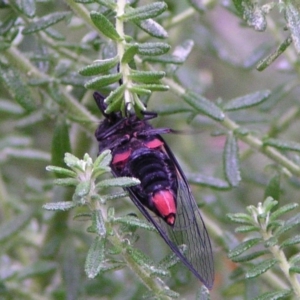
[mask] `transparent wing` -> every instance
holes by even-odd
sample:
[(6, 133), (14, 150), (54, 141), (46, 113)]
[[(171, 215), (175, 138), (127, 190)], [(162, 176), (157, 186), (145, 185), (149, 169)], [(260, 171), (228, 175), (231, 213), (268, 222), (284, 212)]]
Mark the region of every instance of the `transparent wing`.
[[(214, 267), (212, 250), (209, 236), (198, 207), (192, 195), (185, 179), (181, 177), (181, 170), (179, 170), (178, 183), (177, 208), (176, 219), (174, 227), (170, 226), (161, 219), (157, 217), (153, 217), (153, 213), (143, 206), (131, 189), (128, 189), (131, 199), (148, 221), (154, 225), (162, 237), (171, 249), (181, 260), (184, 265), (209, 289), (212, 288), (214, 280)], [(185, 252), (179, 249), (182, 249), (181, 245), (184, 245)]]
[(167, 144), (161, 136), (158, 137), (164, 142), (165, 151), (170, 158), (174, 163), (177, 169), (178, 173), (177, 211), (175, 224), (173, 228), (162, 222), (161, 226), (163, 227), (172, 243), (176, 245), (177, 249), (179, 245), (183, 244), (187, 246), (186, 250), (183, 254), (184, 258), (181, 260), (190, 270), (208, 289), (212, 288), (214, 281), (214, 266), (212, 249), (209, 236), (203, 220), (201, 216), (200, 211), (188, 185), (187, 180), (182, 170), (173, 153)]
[(214, 280), (214, 267), (212, 250), (209, 236), (197, 205), (185, 181), (180, 177), (178, 181), (177, 211), (175, 224), (173, 228), (162, 222), (161, 222), (168, 234), (169, 239), (178, 247), (180, 245), (186, 245), (186, 249), (182, 256), (184, 256), (183, 263), (190, 269), (192, 273), (204, 283), (209, 289), (212, 288)]

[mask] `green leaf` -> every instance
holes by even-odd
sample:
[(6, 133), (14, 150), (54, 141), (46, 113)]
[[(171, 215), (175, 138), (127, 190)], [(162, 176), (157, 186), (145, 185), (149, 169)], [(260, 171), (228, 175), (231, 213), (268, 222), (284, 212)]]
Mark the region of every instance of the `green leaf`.
[(300, 223), (300, 214), (298, 214), (293, 217), (285, 222), (284, 225), (275, 232), (275, 236), (278, 237), (282, 234), (295, 227), (299, 225)]
[(272, 237), (270, 238), (264, 242), (264, 246), (267, 248), (273, 247), (277, 245), (278, 243), (278, 239), (276, 237)]
[(138, 44), (129, 44), (129, 45), (126, 49), (123, 55), (121, 62), (125, 64), (127, 64), (131, 62), (134, 57), (138, 52), (139, 46)]
[(72, 186), (76, 186), (78, 183), (78, 179), (72, 178), (60, 178), (55, 180), (52, 182), (56, 185), (65, 186), (65, 187)]
[[(51, 163), (56, 166), (61, 167), (65, 167), (64, 156), (66, 152), (71, 152), (71, 146), (69, 136), (69, 128), (66, 122), (66, 118), (60, 118), (56, 123), (53, 134), (51, 149)], [(59, 178), (61, 174), (55, 173)]]
[(260, 275), (266, 272), (271, 268), (277, 263), (277, 260), (273, 258), (271, 259), (265, 260), (261, 262), (257, 265), (253, 267), (246, 272), (245, 276), (247, 279), (252, 278), (258, 277)]
[(295, 47), (298, 54), (300, 54), (300, 6), (298, 1), (296, 0), (287, 0), (283, 3), (285, 3), (285, 15), (287, 22), (287, 26), (289, 29), (291, 33), (292, 39)]
[(114, 271), (123, 269), (127, 266), (125, 262), (121, 261), (113, 261), (112, 263), (111, 261), (109, 265), (102, 266), (101, 271), (101, 273)]
[(43, 206), (44, 209), (54, 211), (58, 211), (56, 210), (62, 211), (66, 211), (71, 209), (75, 207), (77, 205), (74, 202), (70, 201), (64, 201), (60, 202), (56, 202), (48, 203), (44, 205)]
[(98, 3), (104, 6), (113, 10), (116, 8), (116, 4), (115, 0), (97, 0), (97, 4)]
[(18, 279), (24, 280), (26, 278), (31, 278), (35, 276), (42, 276), (50, 272), (54, 272), (58, 267), (57, 263), (52, 261), (51, 261), (40, 260), (22, 269), (18, 275)]
[(129, 75), (129, 76), (133, 81), (143, 83), (156, 83), (162, 78), (166, 75), (166, 73), (162, 71), (144, 71), (132, 70)]
[(99, 182), (96, 186), (97, 188), (106, 187), (127, 187), (134, 186), (138, 184), (140, 184), (140, 182), (138, 179), (129, 177), (117, 177), (119, 178), (106, 179)]
[(289, 258), (288, 261), (290, 265), (294, 265), (299, 263), (300, 261), (300, 254), (298, 253), (294, 255)]
[(280, 199), (280, 178), (281, 178), (280, 174), (275, 174), (270, 180), (265, 190), (264, 194), (264, 198), (271, 197), (278, 200)]
[(123, 198), (128, 196), (128, 194), (125, 190), (125, 192), (116, 193), (112, 195), (106, 195), (101, 197), (101, 198), (105, 204), (106, 200), (107, 201)]
[[(176, 58), (183, 63), (184, 62), (185, 62), (190, 54), (194, 47), (194, 41), (192, 40), (185, 40), (184, 42), (176, 46), (172, 54), (174, 57), (178, 57)], [(178, 64), (173, 64), (173, 65), (169, 67), (169, 72), (174, 73), (175, 73), (179, 66)]]
[(268, 67), (272, 63), (283, 53), (292, 42), (292, 38), (291, 37), (287, 37), (273, 52), (263, 59), (257, 64), (256, 68), (258, 71), (262, 71)]
[(165, 64), (181, 64), (183, 63), (182, 59), (173, 55), (162, 55), (162, 56), (155, 57), (157, 56), (151, 56), (143, 58), (143, 61), (146, 62), (151, 62)]
[(89, 180), (85, 181), (83, 181), (78, 184), (75, 191), (75, 194), (81, 197), (85, 196), (89, 194), (91, 188), (91, 184)]
[(237, 256), (238, 256), (259, 243), (263, 241), (262, 240), (261, 238), (253, 238), (243, 242), (234, 248), (229, 251), (228, 256), (231, 259)]
[(16, 115), (21, 115), (25, 112), (24, 111), (17, 103), (12, 102), (8, 100), (0, 99), (0, 112), (7, 114)]
[(101, 210), (94, 210), (92, 214), (92, 220), (94, 229), (95, 227), (95, 231), (100, 237), (104, 237), (106, 234), (105, 220), (104, 219)]
[(100, 89), (105, 86), (107, 86), (111, 84), (116, 82), (122, 78), (122, 74), (121, 73), (117, 73), (115, 74), (105, 75), (103, 76), (94, 78), (90, 80), (85, 84), (85, 88), (90, 89)]
[(233, 222), (241, 224), (252, 224), (253, 220), (251, 216), (247, 214), (243, 213), (237, 213), (233, 214), (227, 214), (226, 216)]
[(138, 21), (134, 21), (135, 24), (147, 33), (152, 36), (158, 38), (164, 39), (168, 37), (168, 33), (162, 26), (152, 19), (146, 19), (148, 20)]
[(179, 262), (180, 262), (180, 260), (177, 255), (173, 252), (171, 252), (159, 262), (158, 267), (161, 267), (165, 269), (168, 269), (172, 267)]
[(210, 292), (208, 288), (204, 285), (203, 285), (198, 289), (195, 300), (211, 300)]
[(233, 99), (226, 103), (223, 108), (224, 110), (229, 111), (243, 109), (251, 107), (259, 104), (263, 102), (270, 96), (271, 92), (268, 90), (263, 90), (265, 91), (260, 91), (250, 94), (240, 97)]
[(129, 247), (126, 249), (128, 254), (134, 259), (134, 261), (138, 263), (138, 265), (154, 265), (154, 263), (148, 256), (138, 249), (131, 247)]
[(7, 239), (12, 237), (14, 235), (19, 233), (23, 230), (24, 230), (26, 226), (32, 218), (36, 210), (32, 209), (28, 209), (24, 211), (23, 211), (12, 218), (8, 221), (5, 222), (1, 224), (0, 229), (0, 242), (2, 242)]
[(88, 278), (92, 279), (96, 277), (99, 273), (100, 272), (104, 262), (105, 252), (105, 239), (100, 238), (96, 237), (93, 242), (88, 252), (85, 264), (85, 271), (87, 275)]
[(31, 145), (32, 144), (32, 140), (29, 138), (24, 136), (12, 135), (11, 136), (7, 136), (0, 139), (0, 149), (4, 149), (8, 147), (27, 147)]
[(158, 91), (167, 91), (169, 90), (169, 86), (161, 84), (141, 84), (137, 86), (139, 87), (139, 88), (143, 90)]
[(90, 3), (94, 3), (96, 2), (112, 10), (114, 10), (116, 8), (116, 4), (114, 0), (74, 0), (74, 2), (79, 3), (87, 4)]
[(119, 18), (126, 20), (138, 21), (156, 17), (157, 16), (164, 12), (167, 8), (167, 6), (165, 2), (155, 2), (150, 4), (129, 10), (122, 16)]
[(271, 196), (268, 196), (263, 203), (263, 206), (262, 207), (264, 212), (267, 213), (271, 212), (278, 204), (278, 201), (273, 199)]
[(218, 121), (220, 121), (224, 120), (225, 116), (221, 109), (218, 107), (212, 102), (198, 94), (191, 92), (187, 92), (182, 95), (182, 96), (185, 101), (195, 109), (199, 112), (200, 112)]
[[(233, 131), (236, 136), (240, 137), (247, 136), (250, 132), (250, 130), (246, 128), (242, 127), (237, 127), (239, 128), (234, 129), (234, 131)], [(255, 121), (256, 120), (252, 121), (255, 122)]]
[(259, 31), (261, 32), (266, 30), (267, 24), (266, 17), (266, 13), (262, 7), (258, 5), (254, 4), (254, 6), (252, 10), (247, 10), (244, 15), (244, 18), (249, 26), (254, 28), (254, 30)]
[(252, 225), (246, 225), (244, 226), (240, 226), (235, 229), (235, 232), (238, 233), (242, 233), (257, 232), (261, 229), (260, 228), (256, 226)]
[(82, 205), (86, 204), (87, 199), (86, 198), (88, 195), (91, 189), (91, 182), (89, 181), (82, 181), (77, 185), (74, 193), (72, 199), (76, 204)]
[(150, 276), (155, 276), (153, 277), (159, 276), (170, 277), (170, 272), (162, 267), (158, 267), (151, 265), (147, 266), (149, 265), (144, 265), (144, 267), (150, 274)]
[(30, 18), (33, 18), (35, 16), (36, 8), (36, 1), (34, 0), (21, 0), (21, 4), (22, 10), (25, 15)]
[(86, 81), (86, 79), (76, 73), (71, 73), (67, 75), (60, 78), (59, 82), (62, 84), (67, 85), (71, 85), (75, 87), (83, 87), (85, 85)]
[(94, 163), (94, 168), (104, 168), (109, 167), (110, 164), (112, 159), (111, 151), (110, 150), (106, 150), (102, 152), (101, 152), (97, 158)]
[(284, 221), (280, 220), (270, 221), (269, 219), (267, 226), (267, 228), (266, 228), (268, 231), (273, 232), (277, 230), (278, 230), (278, 229), (280, 226), (281, 228), (284, 223)]
[(109, 167), (100, 167), (98, 168), (93, 168), (93, 172), (92, 174), (93, 178), (97, 178), (101, 176), (101, 175), (105, 173), (109, 173), (111, 172), (111, 168)]
[(151, 90), (143, 88), (140, 87), (136, 85), (137, 86), (132, 86), (128, 88), (128, 90), (139, 95), (151, 95), (152, 91), (151, 93)]
[(71, 14), (69, 13), (71, 12), (58, 12), (50, 14), (49, 14), (45, 16), (34, 22), (32, 22), (26, 27), (22, 30), (22, 34), (27, 35), (27, 34), (31, 34), (42, 30), (47, 28), (59, 22), (64, 19)]
[(259, 296), (254, 298), (253, 300), (278, 300), (287, 299), (288, 296), (292, 294), (292, 290), (278, 290), (280, 291), (275, 291), (263, 293), (263, 294)]
[(137, 264), (142, 266), (150, 275), (159, 276), (168, 276), (170, 275), (168, 271), (160, 266), (161, 267), (157, 267), (153, 261), (151, 259), (138, 249), (136, 249), (131, 247), (126, 250), (131, 257)]
[(151, 231), (156, 231), (155, 227), (150, 223), (133, 216), (127, 215), (122, 217), (117, 217), (114, 219), (114, 223), (118, 223), (131, 226), (131, 227), (136, 228), (140, 228), (145, 229)]
[(4, 154), (8, 157), (14, 158), (27, 160), (34, 161), (38, 161), (38, 160), (49, 163), (50, 159), (50, 156), (48, 152), (46, 152), (29, 148), (20, 149), (7, 147), (3, 152), (2, 154)]
[(293, 210), (299, 206), (299, 204), (295, 203), (292, 203), (285, 205), (281, 207), (271, 214), (270, 219), (270, 221), (273, 221), (277, 219), (282, 215), (288, 212)]
[(164, 54), (170, 50), (171, 46), (165, 43), (158, 42), (154, 42), (152, 43), (148, 43), (138, 44), (138, 53), (141, 55), (156, 56)]
[(108, 114), (112, 113), (113, 112), (121, 111), (122, 109), (122, 105), (124, 102), (122, 101), (122, 97), (118, 97), (120, 98), (116, 98), (115, 101), (109, 104), (108, 105), (106, 109), (105, 108), (105, 113)]
[(289, 272), (291, 273), (295, 273), (300, 274), (300, 266), (293, 266), (289, 268)]
[(268, 139), (264, 139), (263, 142), (264, 146), (271, 146), (281, 150), (293, 151), (300, 152), (300, 143), (295, 142), (291, 141), (283, 141), (278, 139), (270, 138), (266, 138)]
[(0, 64), (0, 80), (19, 104), (21, 106), (28, 112), (30, 112), (36, 109), (36, 105), (28, 87), (26, 84), (21, 78), (18, 71), (11, 66), (9, 68)]
[(103, 60), (99, 60), (95, 61), (91, 64), (82, 68), (78, 71), (80, 75), (85, 76), (90, 76), (99, 75), (99, 74), (108, 72), (110, 69), (114, 67), (118, 64), (119, 60), (118, 56), (115, 56), (115, 57)]
[(287, 239), (280, 244), (280, 248), (283, 249), (283, 248), (298, 244), (300, 243), (300, 235), (295, 235), (297, 236), (294, 236), (290, 238)]
[(58, 31), (52, 28), (53, 27), (49, 27), (45, 29), (45, 33), (50, 37), (55, 40), (59, 41), (63, 41), (66, 40), (65, 36)]
[(237, 141), (234, 135), (230, 133), (227, 137), (225, 146), (223, 154), (223, 158), (225, 174), (226, 178), (231, 186), (236, 187), (239, 183), (241, 179), (240, 175), (239, 158), (238, 148)]
[(267, 250), (264, 250), (260, 251), (256, 251), (252, 253), (243, 256), (235, 257), (231, 258), (232, 261), (237, 263), (248, 262), (264, 255), (271, 253)]
[(17, 19), (17, 15), (13, 14), (15, 13), (10, 13), (5, 17), (3, 16), (2, 22), (0, 24), (0, 36), (4, 36), (5, 35), (11, 30), (15, 23)]
[(219, 178), (208, 176), (201, 174), (187, 173), (186, 175), (190, 183), (198, 185), (203, 186), (209, 187), (218, 190), (226, 190), (230, 189), (230, 186), (227, 181), (224, 180)]
[(123, 84), (121, 85), (110, 93), (108, 97), (104, 100), (104, 103), (109, 104), (122, 99), (124, 95), (124, 90), (125, 92), (126, 86)]
[(172, 299), (176, 299), (180, 298), (180, 294), (176, 292), (172, 291), (174, 290), (169, 289), (165, 289), (164, 292), (164, 294), (168, 297)]
[(38, 86), (44, 86), (52, 81), (51, 78), (33, 78), (28, 80), (28, 85), (31, 86), (35, 87)]
[(116, 30), (114, 26), (104, 15), (100, 13), (95, 11), (91, 11), (90, 15), (93, 22), (98, 29), (106, 36), (115, 41), (122, 41), (122, 39)]
[(74, 178), (76, 177), (76, 173), (75, 172), (68, 169), (54, 166), (47, 166), (46, 169), (47, 171), (56, 173), (64, 176), (65, 177), (74, 177)]
[(264, 31), (266, 28), (266, 21), (265, 14), (266, 14), (263, 8), (258, 5), (257, 3), (250, 0), (233, 0), (233, 2), (238, 12), (243, 18), (243, 19), (247, 21), (247, 24), (255, 29), (255, 30), (260, 31)]
[(271, 51), (272, 47), (269, 43), (262, 43), (254, 49), (250, 55), (246, 57), (243, 61), (242, 67), (245, 69), (250, 70), (252, 70), (259, 61), (260, 61)]

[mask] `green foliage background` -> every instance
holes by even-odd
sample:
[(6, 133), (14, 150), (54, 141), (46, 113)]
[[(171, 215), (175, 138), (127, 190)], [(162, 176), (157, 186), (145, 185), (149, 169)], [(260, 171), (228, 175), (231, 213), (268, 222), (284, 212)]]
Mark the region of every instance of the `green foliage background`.
[[(164, 285), (152, 274), (144, 284), (139, 270), (145, 270), (147, 264), (154, 264), (170, 252), (159, 236), (144, 229), (138, 229), (139, 240), (131, 246), (145, 252), (153, 262), (131, 251), (127, 258), (121, 254), (111, 271), (102, 270), (95, 279), (88, 279), (91, 269), (85, 267), (87, 254), (97, 247), (98, 237), (91, 225), (91, 218), (97, 209), (89, 199), (71, 211), (58, 206), (51, 208), (62, 211), (50, 212), (42, 208), (48, 202), (74, 201), (74, 187), (53, 186), (54, 175), (46, 171), (47, 164), (65, 168), (64, 153), (69, 152), (81, 159), (86, 152), (95, 160), (97, 155), (97, 144), (93, 134), (101, 117), (92, 97), (93, 90), (97, 89), (106, 95), (118, 88), (122, 97), (112, 97), (112, 110), (124, 110), (124, 98), (138, 114), (143, 107), (141, 100), (147, 104), (147, 109), (158, 112), (159, 117), (151, 123), (156, 127), (168, 127), (185, 133), (165, 137), (192, 185), (194, 195), (201, 208), (213, 245), (216, 270), (215, 285), (211, 292), (211, 299), (296, 299), (300, 297), (298, 257), (300, 239), (298, 235), (300, 216), (296, 204), (299, 200), (300, 175), (299, 100), (300, 7), (296, 0), (270, 2), (245, 0), (223, 1), (161, 1), (150, 11), (149, 7), (140, 8), (155, 1), (129, 1), (125, 17), (118, 16), (125, 28), (121, 30), (117, 25), (115, 33), (116, 13), (127, 1), (36, 1), (32, 0), (4, 1), (0, 2), (0, 222), (0, 299), (141, 299), (141, 297), (169, 299), (176, 294), (167, 293), (164, 284), (186, 299), (204, 299), (206, 293), (197, 280), (179, 264), (170, 270), (172, 275), (163, 279)], [(123, 87), (119, 88), (117, 72), (127, 80), (129, 65), (133, 69), (152, 72), (165, 71), (167, 76), (146, 84), (138, 93), (124, 84), (131, 97), (125, 97)], [(95, 84), (87, 67), (95, 60), (102, 60), (122, 54), (131, 47), (118, 72), (116, 66), (97, 73)], [(101, 209), (106, 212), (107, 207), (113, 206), (118, 216), (138, 211), (130, 201), (124, 199), (108, 201)], [(151, 16), (157, 22), (158, 34), (140, 24)], [(109, 240), (105, 255), (114, 250), (119, 241)], [(140, 73), (134, 78), (138, 82), (146, 81)], [(126, 42), (118, 35), (126, 33)], [(241, 224), (236, 232), (234, 222)], [(236, 259), (241, 255), (247, 255), (242, 259)]]

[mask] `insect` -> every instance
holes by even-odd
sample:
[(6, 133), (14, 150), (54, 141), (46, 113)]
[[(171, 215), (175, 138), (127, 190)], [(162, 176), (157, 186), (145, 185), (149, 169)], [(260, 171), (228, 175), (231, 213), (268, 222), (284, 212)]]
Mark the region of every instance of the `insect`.
[[(212, 250), (209, 236), (197, 205), (191, 192), (185, 176), (172, 152), (160, 134), (170, 133), (172, 129), (164, 128), (154, 129), (147, 121), (156, 117), (155, 113), (145, 113), (143, 119), (139, 119), (135, 114), (123, 118), (120, 113), (105, 113), (106, 106), (104, 102), (105, 98), (100, 93), (94, 92), (94, 99), (105, 118), (96, 130), (95, 135), (99, 143), (99, 153), (107, 149), (111, 149), (112, 157), (111, 168), (115, 177), (126, 176), (138, 178), (141, 184), (128, 188), (130, 198), (147, 220), (153, 224), (167, 244), (189, 270), (208, 288), (212, 288), (214, 280), (214, 268)], [(180, 245), (186, 245), (186, 251), (180, 251)]]

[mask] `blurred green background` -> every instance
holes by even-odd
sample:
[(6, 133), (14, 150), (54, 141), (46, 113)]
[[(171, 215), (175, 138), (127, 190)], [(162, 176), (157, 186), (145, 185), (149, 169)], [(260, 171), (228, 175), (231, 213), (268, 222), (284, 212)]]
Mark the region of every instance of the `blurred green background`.
[[(94, 30), (83, 17), (82, 11), (106, 11), (105, 7), (96, 1), (84, 6), (71, 1), (0, 1), (0, 92), (0, 244), (0, 299), (140, 299), (147, 290), (129, 268), (105, 273), (92, 280), (87, 278), (84, 269), (85, 257), (94, 236), (86, 230), (91, 222), (87, 219), (73, 220), (77, 213), (87, 211), (85, 207), (67, 212), (48, 212), (41, 207), (48, 202), (72, 200), (73, 188), (53, 187), (54, 176), (44, 169), (51, 164), (62, 166), (64, 152), (70, 152), (80, 158), (87, 152), (94, 160), (98, 152), (94, 132), (102, 117), (93, 100), (92, 93), (83, 87), (88, 78), (79, 75), (78, 70), (97, 59), (108, 57), (115, 51), (113, 42)], [(270, 137), (299, 143), (299, 57), (293, 44), (268, 67), (261, 72), (255, 70), (258, 61), (273, 52), (291, 34), (285, 28), (285, 16), (277, 7), (266, 17), (268, 26), (265, 31), (257, 32), (243, 21), (230, 1), (166, 1), (169, 9), (155, 20), (163, 24), (169, 35), (165, 42), (171, 45), (171, 53), (188, 40), (193, 40), (194, 46), (186, 61), (180, 66), (165, 66), (153, 63), (155, 70), (168, 70), (168, 77), (181, 86), (205, 97), (221, 107), (231, 99), (262, 90), (271, 90), (271, 96), (263, 104), (242, 110), (225, 112), (228, 117), (260, 139)], [(278, 180), (272, 192), (282, 206), (299, 201), (299, 177), (260, 151), (238, 140), (241, 180), (238, 186), (222, 188), (208, 187), (201, 183), (192, 185), (194, 196), (200, 206), (210, 234), (214, 251), (216, 272), (215, 286), (211, 293), (211, 299), (253, 299), (262, 292), (275, 290), (270, 278), (247, 281), (231, 277), (231, 272), (244, 270), (227, 258), (226, 251), (241, 242), (245, 236), (234, 232), (235, 225), (226, 217), (227, 213), (245, 212), (246, 207), (263, 201), (271, 178)], [(169, 92), (154, 92), (148, 100), (148, 109), (159, 113), (159, 117), (150, 123), (155, 127), (169, 127), (183, 133), (164, 136), (188, 177), (194, 183), (201, 176), (218, 178), (227, 183), (223, 159), (224, 146), (229, 129), (206, 115), (191, 111), (191, 107), (171, 88)], [(165, 280), (169, 287), (181, 294), (180, 299), (195, 299), (200, 284), (181, 264), (172, 269), (172, 277)], [(139, 230), (140, 238), (136, 245), (157, 262), (170, 251), (157, 234)], [(58, 12), (68, 12), (57, 24), (29, 35), (21, 31), (44, 16)], [(115, 207), (117, 214), (138, 213), (130, 200), (123, 199), (106, 205)], [(136, 41), (157, 41), (129, 23), (124, 31)], [(284, 152), (285, 156), (298, 167), (299, 161), (298, 152)], [(100, 91), (106, 96), (117, 84)], [(141, 6), (152, 1), (140, 1), (134, 6)], [(296, 246), (287, 253), (294, 254), (299, 250)], [(203, 8), (200, 13), (190, 3)], [(276, 268), (273, 276), (282, 277)]]

